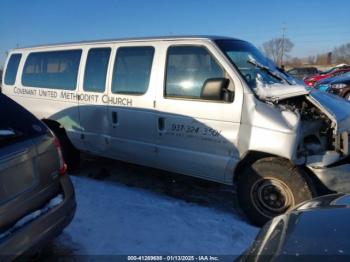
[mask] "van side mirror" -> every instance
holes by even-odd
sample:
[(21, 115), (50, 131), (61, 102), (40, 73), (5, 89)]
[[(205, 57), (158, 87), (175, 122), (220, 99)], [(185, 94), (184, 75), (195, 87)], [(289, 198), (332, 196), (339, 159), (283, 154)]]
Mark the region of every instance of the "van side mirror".
[(205, 81), (202, 88), (201, 95), (201, 99), (219, 101), (232, 102), (233, 100), (234, 93), (232, 91), (228, 90), (229, 83), (229, 79), (223, 78), (210, 78)]

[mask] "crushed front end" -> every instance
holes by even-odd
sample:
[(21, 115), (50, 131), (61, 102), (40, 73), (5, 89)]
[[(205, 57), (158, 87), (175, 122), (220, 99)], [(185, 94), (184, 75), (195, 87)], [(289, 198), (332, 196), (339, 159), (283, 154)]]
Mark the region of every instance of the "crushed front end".
[(287, 110), (300, 116), (300, 121), (298, 130), (299, 142), (295, 157), (296, 164), (301, 165), (305, 165), (330, 191), (350, 193), (350, 165), (349, 150), (350, 142), (349, 138), (350, 130), (350, 108), (349, 103), (341, 99), (316, 90), (304, 96), (293, 97), (284, 101), (280, 101), (279, 105), (283, 110)]

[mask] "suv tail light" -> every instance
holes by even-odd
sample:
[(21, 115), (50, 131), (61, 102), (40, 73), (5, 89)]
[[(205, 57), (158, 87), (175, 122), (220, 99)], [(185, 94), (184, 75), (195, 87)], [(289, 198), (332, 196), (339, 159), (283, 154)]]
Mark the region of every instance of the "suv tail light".
[(67, 166), (64, 160), (62, 152), (61, 147), (59, 140), (55, 136), (54, 143), (55, 145), (58, 153), (60, 165), (59, 172), (61, 176), (65, 175), (67, 171)]

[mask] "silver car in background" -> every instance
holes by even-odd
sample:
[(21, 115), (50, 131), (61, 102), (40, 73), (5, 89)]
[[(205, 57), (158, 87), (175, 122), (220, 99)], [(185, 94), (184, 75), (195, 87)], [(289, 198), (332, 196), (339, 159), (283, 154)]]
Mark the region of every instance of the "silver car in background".
[(45, 125), (22, 107), (4, 95), (0, 94), (0, 200), (0, 253), (5, 260), (11, 260), (21, 255), (33, 253), (60, 233), (70, 222), (74, 216), (76, 205), (73, 186), (66, 172), (66, 165), (62, 157), (60, 146), (57, 140)]

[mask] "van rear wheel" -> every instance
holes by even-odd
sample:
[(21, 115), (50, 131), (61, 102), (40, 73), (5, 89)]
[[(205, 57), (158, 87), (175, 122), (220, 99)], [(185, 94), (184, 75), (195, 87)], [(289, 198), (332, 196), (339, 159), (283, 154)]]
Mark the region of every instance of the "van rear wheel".
[(239, 178), (237, 185), (238, 200), (242, 209), (254, 225), (261, 226), (273, 217), (284, 213), (292, 208), (296, 205), (304, 201), (311, 199), (314, 195), (314, 191), (311, 185), (306, 181), (304, 171), (293, 165), (287, 160), (275, 157), (266, 157), (258, 160), (245, 168)]

